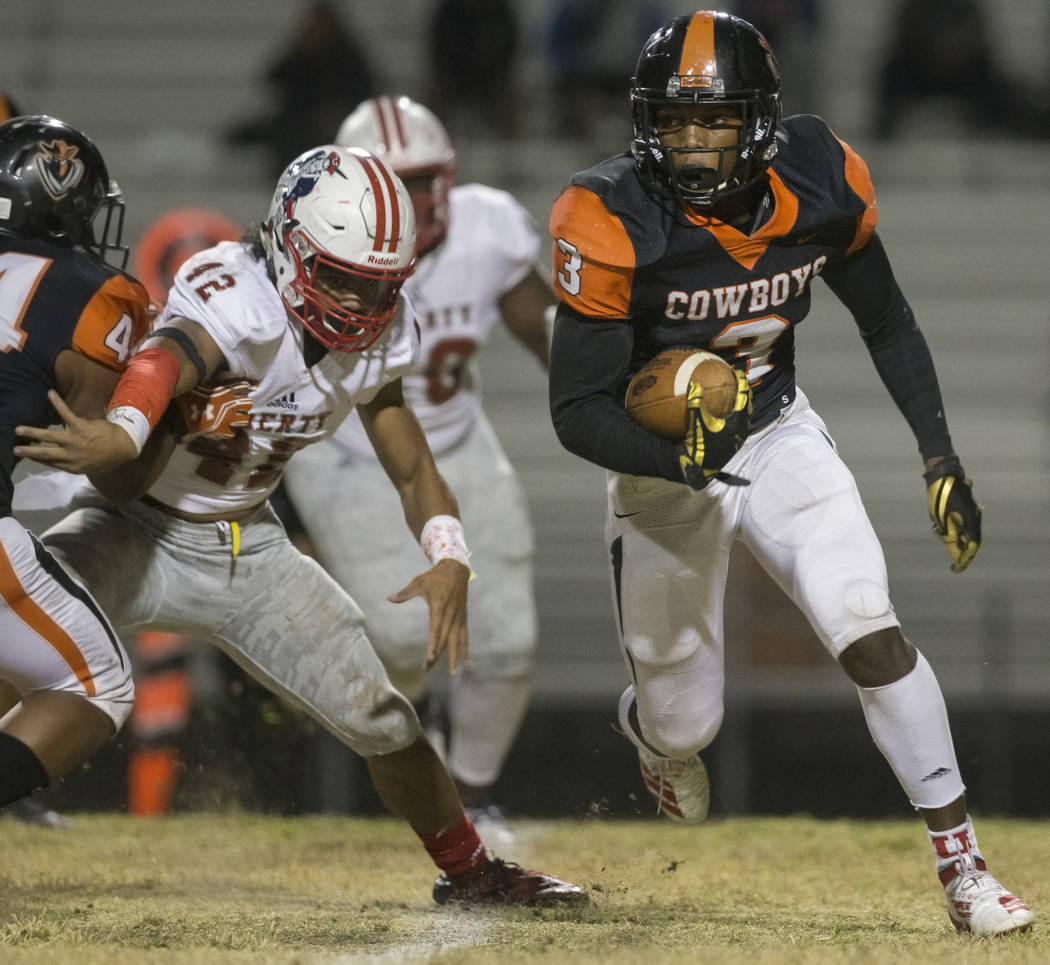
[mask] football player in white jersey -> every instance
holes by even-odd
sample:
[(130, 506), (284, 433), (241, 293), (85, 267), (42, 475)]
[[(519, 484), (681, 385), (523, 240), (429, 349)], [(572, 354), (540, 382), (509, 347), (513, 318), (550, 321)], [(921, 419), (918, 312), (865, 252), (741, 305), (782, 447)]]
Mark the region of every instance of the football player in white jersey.
[[(401, 380), (440, 470), (456, 494), (472, 547), (472, 565), (479, 579), (472, 587), (469, 615), (471, 659), (449, 684), (447, 764), (471, 817), (500, 841), (514, 839), (491, 792), (522, 722), (530, 692), (537, 627), (532, 575), (533, 537), (524, 492), (482, 408), (476, 353), (502, 321), (546, 369), (549, 339), (545, 311), (553, 311), (554, 295), (537, 267), (541, 241), (529, 213), (508, 193), (478, 184), (453, 185), (455, 154), (445, 127), (429, 109), (403, 96), (365, 100), (343, 121), (335, 142), (368, 150), (387, 161), (408, 187), (416, 212), (418, 266), (404, 287), (420, 319), (421, 355)], [(324, 445), (314, 447), (288, 469), (284, 485), (325, 568), (345, 587), (350, 588), (366, 613), (369, 636), (396, 686), (420, 708), (427, 703), (428, 678), (417, 652), (428, 631), (424, 613), (387, 602), (388, 587), (412, 569), (417, 549), (403, 528), (391, 525), (401, 511), (359, 418), (351, 415)], [(351, 501), (339, 498), (348, 489), (365, 498)]]
[[(409, 822), (442, 872), (433, 890), (436, 901), (525, 904), (586, 901), (586, 893), (575, 885), (489, 857), (439, 756), (425, 738), (412, 704), (392, 685), (364, 630), (364, 616), (356, 603), (319, 565), (294, 547), (267, 501), (293, 453), (328, 436), (355, 406), (431, 566), (388, 598), (401, 604), (420, 596), (430, 609), (429, 631), (417, 657), (432, 666), (445, 651), (454, 674), (467, 655), (468, 554), (455, 499), (439, 472), (401, 387), (401, 376), (413, 367), (419, 351), (418, 324), (400, 289), (414, 267), (415, 227), (411, 201), (404, 186), (383, 162), (364, 151), (325, 145), (302, 154), (284, 171), (257, 237), (219, 244), (192, 257), (180, 268), (162, 314), (115, 390), (107, 419), (79, 420), (54, 396), (64, 429), (24, 431), (37, 445), (19, 453), (77, 473), (110, 469), (134, 457), (174, 398), (184, 396), (186, 430), (145, 497), (119, 506), (92, 497), (47, 533), (48, 548), (93, 590), (119, 630), (168, 629), (213, 642), (270, 690), (300, 707), (367, 760), (377, 792), (391, 811)], [(352, 486), (344, 487), (340, 501), (360, 499)]]

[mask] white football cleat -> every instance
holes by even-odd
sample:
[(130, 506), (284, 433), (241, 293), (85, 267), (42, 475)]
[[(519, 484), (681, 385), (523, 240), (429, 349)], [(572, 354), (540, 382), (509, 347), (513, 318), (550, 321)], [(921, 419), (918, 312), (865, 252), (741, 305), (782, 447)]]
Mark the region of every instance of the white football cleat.
[[(638, 745), (637, 741), (633, 741), (638, 752), (640, 768), (644, 783), (657, 805), (657, 813), (665, 814), (672, 821), (683, 824), (698, 824), (707, 818), (710, 801), (710, 787), (706, 768), (697, 754), (685, 759), (673, 759), (660, 756)], [(633, 687), (628, 687), (622, 696), (619, 705), (619, 722), (625, 734), (633, 734), (642, 739), (630, 722), (630, 709), (634, 701)]]
[(957, 931), (972, 934), (979, 937), (994, 936), (1026, 931), (1034, 921), (1035, 915), (1025, 902), (1008, 891), (988, 872), (979, 867), (970, 853), (960, 855), (955, 865), (956, 876), (944, 885), (950, 919)]

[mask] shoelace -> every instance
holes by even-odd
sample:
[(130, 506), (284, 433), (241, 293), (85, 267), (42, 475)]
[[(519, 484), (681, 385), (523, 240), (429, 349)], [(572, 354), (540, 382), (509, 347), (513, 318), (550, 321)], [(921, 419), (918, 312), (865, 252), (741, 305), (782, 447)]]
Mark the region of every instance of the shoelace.
[(970, 853), (964, 852), (958, 856), (955, 866), (958, 878), (974, 877), (981, 872), (976, 866), (975, 860)]

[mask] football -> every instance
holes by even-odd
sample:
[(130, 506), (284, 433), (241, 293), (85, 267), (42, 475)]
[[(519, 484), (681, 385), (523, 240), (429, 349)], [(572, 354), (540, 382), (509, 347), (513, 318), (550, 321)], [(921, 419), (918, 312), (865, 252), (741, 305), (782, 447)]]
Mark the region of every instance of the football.
[(737, 384), (733, 368), (719, 356), (703, 350), (688, 348), (671, 348), (657, 354), (636, 373), (627, 387), (625, 406), (632, 418), (650, 432), (673, 441), (683, 441), (687, 430), (686, 395), (689, 381), (697, 381), (703, 386), (705, 407), (714, 417), (721, 418), (730, 415), (736, 396)]

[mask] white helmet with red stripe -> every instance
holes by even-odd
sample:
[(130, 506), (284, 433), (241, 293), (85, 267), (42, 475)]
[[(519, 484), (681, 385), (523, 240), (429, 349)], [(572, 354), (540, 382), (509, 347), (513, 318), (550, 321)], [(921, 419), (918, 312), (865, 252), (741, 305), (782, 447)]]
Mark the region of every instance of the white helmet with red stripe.
[(415, 268), (415, 222), (411, 200), (403, 183), (383, 161), (363, 150), (327, 145), (303, 153), (287, 167), (278, 181), (262, 236), (278, 291), (287, 309), (327, 348), (357, 352), (370, 346), (387, 327), (396, 310), (399, 289)]
[(449, 215), (449, 193), (454, 181), (455, 153), (446, 129), (429, 109), (405, 96), (383, 96), (363, 101), (342, 123), (335, 139), (339, 145), (364, 148), (387, 162), (408, 186), (415, 209), (417, 225), (417, 254), (422, 255), (439, 244), (447, 232)]

